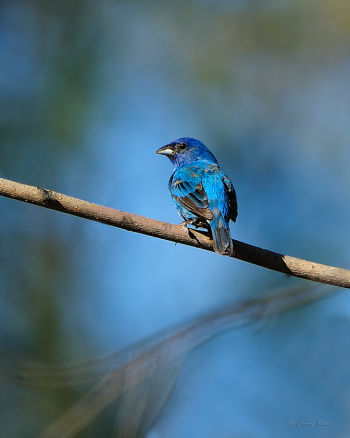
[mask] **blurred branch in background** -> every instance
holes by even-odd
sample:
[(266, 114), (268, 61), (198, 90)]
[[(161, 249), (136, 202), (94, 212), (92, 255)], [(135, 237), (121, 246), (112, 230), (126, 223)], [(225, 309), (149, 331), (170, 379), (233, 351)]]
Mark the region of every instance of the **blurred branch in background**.
[(144, 435), (158, 415), (169, 396), (177, 378), (178, 371), (187, 354), (225, 331), (284, 313), (312, 303), (334, 293), (335, 289), (303, 285), (292, 289), (281, 290), (263, 298), (234, 303), (196, 318), (189, 322), (127, 348), (108, 358), (64, 367), (52, 367), (27, 363), (17, 370), (16, 379), (22, 384), (43, 387), (55, 387), (82, 383), (85, 380), (96, 380), (100, 376), (100, 381), (94, 386), (76, 403), (59, 418), (42, 434), (42, 438), (73, 438), (105, 408), (121, 397), (116, 420), (118, 435), (136, 438)]
[[(55, 210), (136, 232), (171, 241), (213, 251), (212, 240), (206, 233), (193, 230), (189, 232), (184, 231), (182, 227), (151, 219), (138, 215), (98, 205), (42, 188), (31, 186), (0, 178), (0, 195)], [(350, 271), (345, 269), (320, 264), (277, 253), (263, 249), (238, 241), (234, 241), (235, 252), (232, 257), (270, 269), (298, 277), (341, 287), (350, 288)]]

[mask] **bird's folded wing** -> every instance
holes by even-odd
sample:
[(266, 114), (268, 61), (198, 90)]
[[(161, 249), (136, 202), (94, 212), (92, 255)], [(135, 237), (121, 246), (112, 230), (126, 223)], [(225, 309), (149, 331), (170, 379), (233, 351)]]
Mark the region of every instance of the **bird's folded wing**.
[(182, 179), (176, 179), (171, 182), (171, 190), (172, 194), (177, 202), (182, 206), (188, 210), (196, 215), (205, 219), (209, 220), (213, 219), (213, 214), (209, 207), (209, 203), (207, 195), (205, 191), (201, 182), (197, 184), (192, 182), (185, 181)]
[(230, 218), (231, 218), (233, 222), (235, 222), (238, 214), (237, 202), (236, 193), (232, 183), (230, 179), (225, 175), (223, 179), (223, 181), (225, 188), (226, 193), (228, 200), (230, 214)]

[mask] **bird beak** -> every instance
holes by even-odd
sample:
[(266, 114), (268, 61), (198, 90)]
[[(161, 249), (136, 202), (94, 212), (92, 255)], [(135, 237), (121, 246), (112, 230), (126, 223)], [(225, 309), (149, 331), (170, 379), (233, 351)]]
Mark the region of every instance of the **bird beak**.
[(174, 149), (170, 146), (172, 145), (167, 145), (158, 149), (156, 152), (158, 154), (169, 156), (173, 156), (175, 153)]

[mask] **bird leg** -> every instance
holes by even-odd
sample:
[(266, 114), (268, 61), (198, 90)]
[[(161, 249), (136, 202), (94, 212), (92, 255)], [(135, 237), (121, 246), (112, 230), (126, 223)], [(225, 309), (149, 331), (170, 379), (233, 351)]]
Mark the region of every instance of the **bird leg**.
[(185, 231), (189, 232), (187, 231), (189, 230), (188, 225), (190, 225), (196, 228), (203, 228), (209, 231), (210, 229), (209, 225), (206, 221), (199, 218), (195, 218), (197, 219), (191, 219), (185, 220), (178, 225), (180, 227)]
[(188, 233), (189, 231), (188, 227), (189, 221), (184, 220), (184, 221), (179, 224), (178, 225), (179, 228), (180, 226), (183, 231)]
[(211, 236), (211, 230), (209, 225), (206, 221), (199, 218), (195, 218), (197, 219), (191, 219), (185, 220), (178, 225), (184, 231), (188, 234), (190, 238), (193, 238), (200, 244), (199, 240), (196, 236), (192, 231), (192, 229), (188, 227), (188, 225), (192, 225), (196, 228), (202, 228), (206, 229), (209, 235)]
[[(198, 218), (194, 219), (191, 219), (185, 220), (179, 224), (178, 223), (178, 227), (181, 227), (182, 230), (187, 233), (190, 238), (195, 239), (200, 246), (201, 246), (201, 242), (198, 240), (197, 236), (193, 233), (191, 228), (188, 227), (188, 225), (192, 225), (196, 228), (201, 228), (205, 229), (208, 233), (209, 237), (212, 237), (212, 234), (211, 229), (209, 225), (205, 220)], [(177, 244), (176, 242), (175, 245)]]

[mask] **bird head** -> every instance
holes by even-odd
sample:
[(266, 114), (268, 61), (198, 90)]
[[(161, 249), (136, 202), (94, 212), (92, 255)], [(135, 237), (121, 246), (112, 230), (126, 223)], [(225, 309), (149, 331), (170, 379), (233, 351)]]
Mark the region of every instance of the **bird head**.
[(179, 166), (190, 164), (196, 161), (205, 161), (213, 164), (217, 164), (217, 160), (214, 156), (204, 144), (198, 140), (188, 137), (184, 137), (176, 140), (158, 149), (155, 153), (167, 156), (171, 161), (175, 167), (181, 167)]

